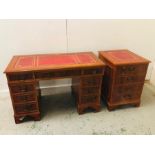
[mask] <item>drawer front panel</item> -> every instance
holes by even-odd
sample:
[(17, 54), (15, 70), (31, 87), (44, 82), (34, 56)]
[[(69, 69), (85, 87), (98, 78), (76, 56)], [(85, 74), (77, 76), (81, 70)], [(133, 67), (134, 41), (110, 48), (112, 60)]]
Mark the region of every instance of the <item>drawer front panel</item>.
[(94, 68), (90, 69), (84, 69), (83, 72), (84, 75), (95, 74), (103, 74), (103, 68), (98, 68), (92, 69)]
[(81, 96), (81, 102), (79, 103), (83, 104), (86, 104), (99, 102), (99, 95), (95, 94), (97, 95), (95, 95)]
[(140, 97), (143, 86), (142, 84), (136, 85), (137, 84), (133, 85), (121, 86), (116, 86), (113, 91), (112, 96), (112, 98), (111, 98), (113, 102), (117, 102), (129, 100), (139, 99), (139, 97)]
[(11, 74), (7, 75), (9, 81), (22, 81), (29, 80), (33, 80), (33, 74), (31, 73), (24, 73), (22, 74)]
[(15, 105), (15, 112), (16, 114), (27, 113), (38, 111), (37, 103), (28, 103), (24, 104), (21, 104)]
[(95, 77), (83, 77), (81, 82), (82, 84), (82, 86), (100, 86), (101, 84), (101, 82), (102, 78), (100, 77), (93, 76)]
[(126, 65), (118, 67), (117, 68), (117, 76), (128, 75), (132, 75), (130, 74), (135, 75), (145, 75), (146, 74), (147, 66), (148, 65), (143, 64), (141, 65)]
[(81, 74), (81, 70), (68, 70), (64, 71), (56, 71), (42, 72), (36, 72), (35, 74), (35, 78), (38, 79), (45, 79), (43, 78), (47, 79), (50, 78), (65, 77), (76, 76), (80, 76)]
[(12, 93), (22, 93), (26, 92), (35, 91), (35, 85), (32, 83), (22, 83), (20, 84), (16, 83), (18, 84), (9, 85), (10, 89)]
[(86, 87), (82, 88), (81, 92), (83, 95), (96, 94), (100, 92), (100, 91), (99, 87)]
[(13, 100), (15, 104), (17, 103), (21, 103), (33, 101), (36, 101), (36, 94), (34, 93), (30, 93), (32, 94), (23, 94), (17, 95), (13, 95)]
[(125, 76), (119, 77), (120, 76), (116, 77), (115, 84), (122, 84), (133, 83), (140, 82), (144, 82), (145, 78), (145, 76)]

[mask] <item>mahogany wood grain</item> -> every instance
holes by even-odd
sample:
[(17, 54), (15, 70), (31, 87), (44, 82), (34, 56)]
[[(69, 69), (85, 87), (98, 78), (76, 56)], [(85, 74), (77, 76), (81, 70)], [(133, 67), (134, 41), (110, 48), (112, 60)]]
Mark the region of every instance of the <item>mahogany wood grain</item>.
[(129, 104), (131, 105), (140, 106), (140, 99), (143, 87), (148, 65), (150, 61), (128, 50), (113, 50), (109, 51), (99, 51), (99, 58), (106, 64), (102, 87), (102, 95), (103, 99), (107, 102), (108, 110), (112, 110), (119, 107), (123, 105)]
[[(80, 52), (78, 53), (49, 54), (27, 55), (22, 55), (14, 56), (8, 65), (4, 73), (6, 74), (8, 82), (8, 86), (10, 91), (10, 96), (11, 96), (14, 113), (15, 123), (21, 123), (24, 117), (28, 116), (33, 118), (35, 120), (40, 120), (40, 102), (41, 92), (39, 86), (39, 80), (46, 80), (62, 78), (73, 78), (73, 84), (72, 89), (76, 97), (77, 101), (77, 110), (81, 115), (86, 108), (90, 108), (94, 109), (99, 112), (100, 108), (100, 97), (101, 89), (102, 77), (104, 73), (104, 66), (106, 65), (91, 52)], [(95, 91), (89, 91), (93, 87)]]

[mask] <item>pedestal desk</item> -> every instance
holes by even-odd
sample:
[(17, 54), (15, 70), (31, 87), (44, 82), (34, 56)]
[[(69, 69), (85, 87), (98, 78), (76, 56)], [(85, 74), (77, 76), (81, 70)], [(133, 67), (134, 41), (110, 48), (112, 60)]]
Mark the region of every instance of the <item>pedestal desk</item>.
[(46, 80), (60, 78), (72, 78), (72, 90), (76, 96), (77, 102), (77, 110), (80, 115), (87, 108), (92, 108), (99, 112), (100, 108), (100, 98), (102, 78), (104, 71), (104, 63), (96, 57), (93, 53), (89, 52), (82, 52), (80, 53), (54, 54), (32, 55), (24, 55), (14, 56), (5, 71), (7, 77), (8, 85), (10, 92), (10, 94), (14, 111), (14, 117), (16, 123), (20, 123), (22, 118), (27, 116), (31, 116), (35, 120), (40, 120), (40, 112), (39, 99), (41, 95), (39, 85), (39, 80)]
[(104, 74), (102, 88), (102, 94), (103, 100), (104, 98), (107, 103), (109, 111), (110, 110), (112, 110), (122, 105), (129, 104), (137, 106), (141, 105), (140, 104), (140, 98), (142, 91), (146, 74), (148, 65), (150, 61), (144, 58), (139, 56), (128, 50), (113, 50), (111, 51), (100, 51), (99, 53), (99, 57), (102, 61), (106, 63), (105, 73)]

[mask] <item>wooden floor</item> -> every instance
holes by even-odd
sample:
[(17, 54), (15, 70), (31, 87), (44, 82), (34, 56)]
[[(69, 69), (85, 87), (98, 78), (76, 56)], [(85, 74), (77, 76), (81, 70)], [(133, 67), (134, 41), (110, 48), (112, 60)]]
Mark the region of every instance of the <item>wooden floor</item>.
[(148, 83), (145, 83), (145, 87), (144, 87), (141, 101), (142, 101), (140, 108), (130, 107), (124, 107), (115, 111), (109, 112), (104, 104), (102, 105), (102, 109), (100, 112), (96, 113), (90, 110), (86, 113), (82, 115), (78, 115), (75, 105), (75, 100), (70, 92), (56, 95), (48, 96), (42, 96), (42, 117), (41, 121), (36, 122), (32, 121), (28, 121), (24, 123), (16, 125), (13, 118), (13, 111), (11, 105), (10, 97), (8, 95), (0, 95), (0, 134), (88, 134), (90, 135), (95, 134), (99, 135), (126, 134), (155, 134), (155, 87)]

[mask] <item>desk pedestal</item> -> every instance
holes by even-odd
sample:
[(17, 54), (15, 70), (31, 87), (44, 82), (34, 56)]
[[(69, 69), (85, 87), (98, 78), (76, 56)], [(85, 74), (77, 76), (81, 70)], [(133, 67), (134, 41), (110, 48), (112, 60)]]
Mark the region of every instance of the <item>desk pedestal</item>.
[(100, 102), (100, 93), (102, 80), (102, 76), (85, 76), (87, 77), (75, 78), (72, 81), (72, 90), (76, 97), (77, 103), (77, 110), (79, 114), (85, 113), (84, 112), (87, 108), (93, 109), (98, 112), (98, 110), (99, 112), (101, 107)]
[[(40, 106), (39, 106), (41, 94), (40, 92), (39, 83), (40, 80), (44, 79), (42, 76), (42, 78), (38, 78), (38, 74), (32, 73), (28, 74), (11, 74), (7, 75), (8, 80), (8, 84), (10, 91), (14, 113), (15, 123), (18, 123), (23, 122), (24, 118), (28, 116), (29, 117), (33, 118), (35, 121), (40, 120)], [(101, 106), (100, 103), (100, 99), (102, 79), (102, 74), (89, 74), (91, 75), (79, 76), (75, 77), (77, 76), (72, 77), (72, 90), (75, 95), (77, 102), (77, 110), (79, 114), (81, 114), (85, 112), (83, 111), (89, 108), (96, 110), (94, 111), (99, 111)], [(47, 79), (52, 79), (52, 77), (50, 78), (48, 74), (47, 78), (44, 76), (46, 80)], [(40, 75), (45, 75), (43, 74), (45, 73), (40, 73)], [(19, 77), (24, 77), (23, 79)], [(33, 79), (28, 79), (31, 78)]]

